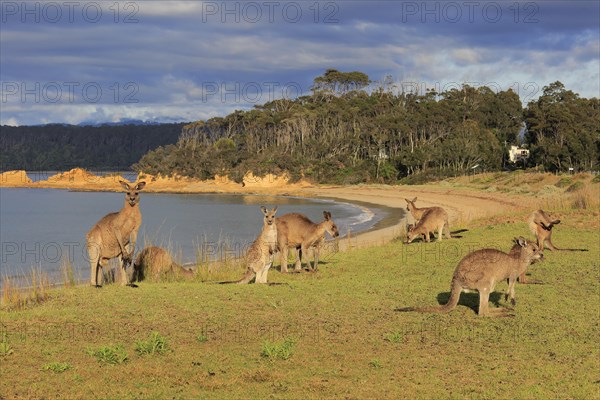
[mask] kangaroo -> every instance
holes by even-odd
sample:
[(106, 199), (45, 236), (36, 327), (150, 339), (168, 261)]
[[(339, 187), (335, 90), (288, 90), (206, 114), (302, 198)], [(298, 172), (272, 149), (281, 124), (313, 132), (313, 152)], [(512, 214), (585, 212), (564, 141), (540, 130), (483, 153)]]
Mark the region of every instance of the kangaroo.
[(255, 283), (267, 284), (267, 273), (272, 265), (275, 251), (277, 246), (277, 226), (275, 222), (276, 207), (269, 211), (263, 205), (261, 209), (264, 215), (262, 231), (250, 247), (246, 255), (248, 265), (246, 273), (243, 278), (236, 282), (231, 283), (247, 284), (255, 277)]
[(447, 212), (443, 209), (439, 207), (433, 207), (426, 211), (421, 217), (416, 225), (408, 225), (408, 239), (407, 244), (411, 243), (416, 238), (424, 235), (426, 242), (430, 242), (430, 232), (434, 232), (437, 228), (438, 234), (438, 240), (442, 241), (442, 232), (447, 239), (451, 238)]
[[(407, 209), (411, 214), (416, 224), (422, 218), (423, 214), (431, 208), (417, 208), (415, 204), (417, 200), (416, 196), (412, 201), (408, 199), (404, 198), (407, 203)], [(438, 208), (440, 207), (435, 207)]]
[(543, 258), (543, 254), (538, 246), (522, 237), (514, 238), (515, 244), (509, 254), (493, 249), (483, 249), (472, 252), (463, 258), (455, 269), (451, 283), (451, 293), (448, 301), (444, 306), (415, 308), (401, 308), (396, 311), (411, 311), (445, 313), (452, 311), (458, 305), (460, 294), (463, 290), (478, 290), (480, 299), (478, 314), (482, 316), (504, 312), (501, 308), (492, 310), (488, 309), (489, 296), (494, 290), (496, 283), (508, 278), (509, 287), (505, 295), (505, 300), (511, 299), (511, 304), (516, 305), (515, 292), (515, 283), (519, 275), (524, 273), (529, 265), (533, 262)]
[(295, 272), (301, 272), (301, 262), (302, 254), (307, 254), (309, 247), (315, 247), (314, 258), (314, 266), (308, 260), (308, 266), (312, 271), (316, 271), (318, 267), (319, 246), (324, 239), (326, 231), (334, 238), (339, 236), (339, 231), (329, 211), (323, 211), (324, 220), (318, 224), (313, 223), (309, 218), (302, 214), (296, 213), (289, 213), (277, 218), (276, 221), (278, 232), (278, 245), (280, 252), (281, 272), (288, 273), (288, 254), (289, 248), (296, 249), (297, 253), (295, 264)]
[(537, 244), (543, 252), (545, 244), (549, 250), (560, 250), (553, 245), (551, 241), (552, 230), (553, 226), (559, 224), (561, 220), (552, 220), (547, 213), (540, 209), (541, 210), (534, 211), (529, 217), (528, 223), (531, 233), (534, 234), (537, 240)]
[(147, 278), (157, 280), (162, 274), (169, 273), (185, 276), (186, 278), (190, 278), (194, 276), (194, 274), (191, 270), (184, 268), (173, 260), (169, 252), (162, 248), (152, 246), (144, 249), (139, 253), (133, 265), (134, 267), (134, 272), (132, 282), (141, 281)]
[[(120, 211), (108, 214), (98, 221), (86, 235), (88, 252), (91, 269), (91, 275), (90, 282), (92, 286), (102, 287), (102, 269), (110, 259), (121, 256), (121, 285), (129, 284), (125, 266), (131, 263), (137, 237), (138, 230), (143, 220), (139, 208), (139, 193), (147, 183), (142, 181), (134, 185), (123, 181), (119, 181), (126, 193), (124, 206)], [(97, 276), (100, 271), (100, 277)]]

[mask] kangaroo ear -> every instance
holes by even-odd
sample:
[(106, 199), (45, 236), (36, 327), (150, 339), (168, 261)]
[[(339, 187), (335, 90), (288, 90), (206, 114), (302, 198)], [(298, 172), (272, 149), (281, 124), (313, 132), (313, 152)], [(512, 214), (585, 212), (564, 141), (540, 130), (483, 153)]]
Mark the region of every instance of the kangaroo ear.
[(275, 206), (272, 210), (272, 214), (275, 215), (278, 209), (278, 206)]
[(142, 181), (140, 182), (136, 185), (135, 190), (140, 191), (138, 190), (142, 190), (145, 187), (146, 183), (145, 181)]
[(331, 213), (327, 211), (324, 211), (323, 214), (325, 220), (328, 221), (331, 219)]
[(528, 243), (526, 239), (521, 236), (517, 238), (515, 238), (515, 243), (522, 247), (527, 247)]
[(405, 198), (405, 201), (408, 203), (412, 202), (411, 201)]
[(131, 190), (129, 183), (125, 182), (126, 181), (119, 180), (119, 182), (123, 188), (127, 191)]
[(261, 206), (260, 208), (264, 215), (265, 213), (265, 216), (268, 212), (268, 211), (265, 206)]
[(412, 201), (413, 203), (417, 201), (417, 197), (415, 197)]

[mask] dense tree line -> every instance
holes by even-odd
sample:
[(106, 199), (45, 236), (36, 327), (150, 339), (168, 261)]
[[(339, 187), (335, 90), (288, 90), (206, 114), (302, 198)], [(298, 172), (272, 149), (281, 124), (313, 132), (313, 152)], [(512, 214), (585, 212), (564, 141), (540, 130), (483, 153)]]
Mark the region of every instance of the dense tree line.
[(563, 171), (571, 167), (577, 170), (598, 170), (600, 149), (600, 103), (598, 98), (586, 99), (580, 98), (578, 94), (566, 89), (561, 82), (555, 82), (544, 88), (542, 96), (536, 101), (529, 103), (525, 113), (525, 121), (527, 125), (527, 135), (526, 140), (530, 144), (532, 155), (531, 161), (544, 166), (551, 171)]
[(577, 170), (598, 170), (600, 151), (600, 107), (598, 98), (583, 99), (557, 82), (545, 87), (541, 96), (523, 108), (518, 95), (511, 90), (496, 92), (487, 87), (473, 87), (466, 85), (439, 93), (432, 91), (419, 94), (398, 90), (389, 79), (374, 84), (363, 72), (344, 72), (331, 69), (313, 80), (312, 95), (269, 102), (248, 111), (236, 111), (226, 116), (187, 124), (88, 126), (51, 125), (31, 127), (2, 127), (0, 137), (0, 165), (1, 169), (62, 170), (74, 167), (111, 170), (132, 168), (152, 174), (179, 175), (208, 179), (218, 174), (240, 181), (247, 170), (258, 174), (287, 172), (294, 179), (305, 177), (318, 182), (339, 183), (420, 181), (467, 173), (474, 167), (489, 171), (509, 168), (507, 152), (510, 145), (519, 143), (532, 149), (528, 166), (537, 166), (549, 171), (564, 171), (571, 167)]
[(40, 126), (22, 126), (18, 127), (4, 126), (0, 127), (0, 166), (2, 170), (24, 169), (29, 170), (66, 170), (76, 167), (100, 170), (127, 170), (145, 154), (158, 147), (177, 142), (184, 124), (128, 125), (76, 126), (72, 125), (51, 124)]
[[(557, 82), (546, 87), (542, 96), (524, 109), (517, 94), (511, 90), (496, 92), (485, 86), (476, 88), (466, 85), (440, 93), (430, 91), (420, 94), (396, 91), (384, 82), (373, 85), (364, 73), (327, 70), (323, 76), (314, 79), (313, 94), (292, 100), (282, 99), (260, 105), (249, 111), (237, 111), (226, 116), (193, 123), (185, 126), (177, 143), (159, 148), (145, 155), (133, 168), (151, 173), (177, 174), (205, 179), (225, 174), (239, 181), (247, 170), (256, 174), (288, 172), (293, 178), (307, 177), (318, 182), (343, 183), (371, 182), (418, 181), (468, 173), (474, 166), (489, 171), (511, 167), (507, 160), (509, 145), (520, 144), (531, 147), (530, 166), (538, 166), (550, 171), (564, 170), (569, 166), (581, 171), (597, 169), (600, 150), (600, 140), (598, 99), (582, 99)], [(364, 89), (370, 84), (370, 92)]]

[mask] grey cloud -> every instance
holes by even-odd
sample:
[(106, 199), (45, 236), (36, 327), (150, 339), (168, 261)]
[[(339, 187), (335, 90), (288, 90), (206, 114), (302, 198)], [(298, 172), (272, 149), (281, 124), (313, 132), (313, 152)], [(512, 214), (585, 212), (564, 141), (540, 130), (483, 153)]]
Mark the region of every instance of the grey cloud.
[[(517, 2), (520, 8), (519, 21), (515, 23), (509, 7), (516, 2), (498, 2), (504, 14), (498, 23), (491, 23), (477, 13), (473, 22), (463, 19), (453, 24), (443, 14), (439, 23), (422, 23), (418, 14), (406, 15), (412, 6), (422, 7), (423, 2), (388, 1), (370, 2), (333, 2), (337, 23), (323, 23), (326, 2), (319, 2), (319, 19), (315, 24), (310, 2), (300, 3), (304, 17), (294, 24), (280, 17), (271, 22), (264, 18), (256, 23), (220, 23), (220, 16), (203, 16), (201, 6), (195, 3), (139, 2), (138, 23), (128, 24), (104, 20), (93, 24), (84, 22), (24, 24), (13, 21), (3, 24), (0, 39), (0, 77), (3, 82), (47, 83), (52, 82), (96, 82), (110, 95), (112, 85), (118, 84), (121, 91), (118, 101), (107, 97), (96, 103), (90, 103), (79, 93), (74, 102), (44, 103), (20, 102), (14, 96), (3, 104), (1, 120), (28, 123), (73, 121), (88, 114), (101, 118), (168, 116), (180, 116), (185, 119), (223, 115), (237, 108), (251, 108), (254, 103), (214, 93), (207, 96), (206, 89), (227, 89), (237, 84), (251, 94), (258, 88), (265, 91), (272, 85), (298, 84), (303, 93), (308, 93), (313, 79), (327, 68), (365, 71), (376, 81), (389, 73), (398, 81), (456, 82), (467, 80), (482, 82), (498, 82), (504, 89), (514, 82), (535, 82), (542, 86), (558, 79), (587, 97), (597, 95), (599, 84), (589, 78), (599, 64), (598, 2)], [(123, 85), (131, 82), (137, 84), (136, 103), (123, 103)], [(526, 4), (537, 4), (536, 23), (523, 23)], [(448, 2), (428, 2), (426, 7), (442, 9)], [(481, 8), (491, 2), (479, 2)]]

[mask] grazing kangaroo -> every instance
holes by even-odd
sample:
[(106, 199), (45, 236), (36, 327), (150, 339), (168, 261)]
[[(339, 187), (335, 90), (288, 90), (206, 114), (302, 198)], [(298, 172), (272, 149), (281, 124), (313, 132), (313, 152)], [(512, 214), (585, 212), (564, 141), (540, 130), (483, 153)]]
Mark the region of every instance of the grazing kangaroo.
[(124, 285), (128, 284), (126, 265), (131, 263), (137, 237), (138, 230), (143, 220), (139, 208), (139, 193), (147, 183), (142, 181), (134, 185), (123, 181), (119, 181), (126, 192), (124, 206), (120, 211), (108, 214), (98, 221), (87, 234), (87, 248), (91, 269), (91, 277), (90, 282), (92, 286), (101, 287), (102, 281), (102, 269), (110, 259), (121, 256), (121, 283)]
[(314, 256), (314, 265), (312, 267), (309, 260), (308, 265), (312, 271), (316, 271), (318, 267), (319, 246), (324, 239), (326, 231), (334, 238), (339, 236), (339, 231), (329, 211), (323, 211), (324, 220), (318, 224), (313, 223), (309, 218), (302, 214), (296, 213), (289, 213), (277, 218), (276, 221), (278, 232), (278, 245), (280, 252), (281, 272), (288, 273), (288, 252), (290, 248), (296, 249), (298, 251), (295, 263), (295, 272), (301, 272), (301, 262), (302, 254), (307, 254), (309, 247), (315, 247)]
[(195, 275), (191, 270), (184, 268), (173, 260), (169, 252), (162, 248), (152, 246), (143, 249), (138, 255), (133, 265), (134, 267), (134, 272), (132, 282), (139, 281), (149, 278), (156, 281), (163, 274), (171, 274), (184, 276), (189, 279)]
[(489, 296), (494, 290), (496, 283), (508, 278), (509, 287), (504, 300), (511, 299), (511, 304), (516, 305), (515, 292), (515, 283), (519, 275), (525, 272), (528, 266), (534, 261), (543, 258), (540, 248), (535, 244), (528, 241), (524, 237), (514, 238), (515, 244), (509, 254), (493, 249), (483, 249), (472, 252), (463, 258), (455, 269), (451, 283), (451, 293), (448, 301), (444, 306), (413, 308), (401, 308), (396, 311), (412, 311), (446, 313), (452, 311), (458, 303), (460, 294), (463, 290), (478, 290), (480, 299), (478, 314), (482, 316), (504, 312), (501, 308), (492, 310), (488, 309)]
[(269, 211), (263, 205), (261, 209), (264, 215), (262, 231), (250, 247), (246, 255), (246, 259), (248, 263), (247, 271), (243, 278), (236, 282), (224, 282), (227, 283), (232, 283), (247, 284), (255, 277), (255, 283), (261, 283), (266, 284), (268, 271), (272, 266), (274, 255), (277, 245), (277, 226), (275, 222), (276, 207)]
[(436, 228), (438, 232), (438, 240), (442, 241), (442, 232), (448, 239), (451, 238), (447, 212), (443, 209), (439, 207), (433, 207), (426, 211), (421, 217), (416, 225), (408, 225), (408, 239), (407, 243), (411, 243), (414, 239), (423, 235), (425, 236), (425, 241), (430, 242), (430, 232), (435, 232)]
[(541, 210), (534, 211), (529, 217), (528, 223), (531, 233), (535, 235), (538, 245), (543, 252), (545, 245), (547, 246), (549, 250), (560, 250), (553, 245), (551, 241), (552, 230), (553, 226), (559, 224), (561, 220), (552, 220), (547, 213), (540, 209)]

